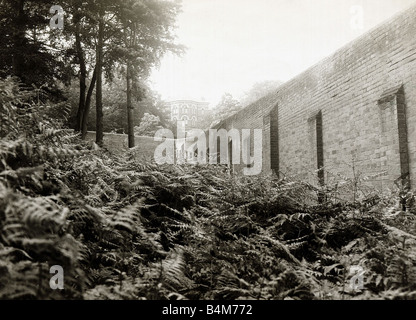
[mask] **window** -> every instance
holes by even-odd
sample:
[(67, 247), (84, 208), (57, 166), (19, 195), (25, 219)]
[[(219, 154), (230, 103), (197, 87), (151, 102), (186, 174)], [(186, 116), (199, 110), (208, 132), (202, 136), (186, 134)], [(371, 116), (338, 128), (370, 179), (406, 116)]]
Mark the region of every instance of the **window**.
[(274, 173), (278, 175), (279, 175), (279, 144), (278, 111), (278, 106), (276, 105), (272, 110), (270, 113), (270, 152), (271, 168)]
[(234, 172), (233, 157), (233, 142), (231, 139), (228, 144), (228, 158), (229, 156), (228, 162), (230, 170), (230, 173), (232, 173)]
[(185, 121), (185, 125), (188, 125), (189, 121), (189, 118), (186, 116), (182, 116), (182, 121)]
[[(308, 118), (308, 135), (310, 151), (310, 156), (309, 161), (306, 157), (304, 162), (309, 162), (310, 167), (312, 171), (316, 172), (315, 180), (313, 179), (312, 183), (317, 183), (322, 186), (323, 186), (325, 182), (324, 161), (324, 153), (323, 130), (323, 120), (322, 111), (315, 112)], [(318, 200), (321, 204), (325, 199), (325, 193), (321, 191), (318, 191)]]
[(315, 112), (308, 118), (308, 132), (310, 151), (310, 155), (309, 162), (306, 158), (305, 161), (310, 163), (311, 169), (317, 173), (318, 184), (324, 185), (324, 155), (323, 132), (323, 128), (322, 111)]
[(323, 142), (322, 117), (322, 113), (323, 112), (319, 111), (315, 118), (316, 128), (316, 141), (317, 159), (318, 179), (320, 184), (323, 185), (324, 183), (324, 169), (323, 171), (324, 163), (324, 159)]
[(250, 136), (244, 139), (242, 147), (242, 152), (245, 152), (245, 156), (244, 154), (242, 155), (246, 157), (245, 158), (245, 160), (243, 160), (246, 166), (246, 168), (251, 168), (253, 167), (253, 163), (250, 162), (251, 158), (251, 145), (252, 147), (251, 138), (251, 134)]
[[(406, 116), (406, 107), (404, 89), (403, 84), (384, 91), (378, 101), (380, 120), (380, 145), (382, 149), (380, 153), (380, 161), (388, 172), (388, 183), (395, 182), (396, 184), (400, 182), (404, 188), (410, 188), (410, 177), (408, 141), (407, 123)], [(395, 152), (389, 153), (388, 150), (394, 150)]]

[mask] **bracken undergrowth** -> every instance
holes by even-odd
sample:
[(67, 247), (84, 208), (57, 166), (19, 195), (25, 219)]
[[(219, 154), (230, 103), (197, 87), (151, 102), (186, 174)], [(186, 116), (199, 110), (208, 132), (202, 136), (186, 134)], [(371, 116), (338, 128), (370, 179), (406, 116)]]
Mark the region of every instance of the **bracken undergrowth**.
[[(331, 188), (318, 188), (304, 182), (268, 176), (248, 177), (232, 175), (224, 166), (161, 166), (138, 159), (133, 151), (117, 154), (95, 148), (63, 129), (62, 115), (69, 111), (67, 106), (42, 104), (35, 100), (30, 90), (22, 90), (11, 78), (0, 83), (0, 299), (7, 299), (272, 299), (416, 299), (416, 220), (413, 193), (406, 193), (406, 211), (403, 211), (403, 193), (399, 190), (387, 195), (375, 194), (353, 202), (334, 199), (328, 191), (324, 201), (318, 202), (316, 196)], [(64, 290), (51, 290), (49, 268), (58, 264), (64, 269)], [(362, 286), (351, 286), (356, 268), (364, 270)]]

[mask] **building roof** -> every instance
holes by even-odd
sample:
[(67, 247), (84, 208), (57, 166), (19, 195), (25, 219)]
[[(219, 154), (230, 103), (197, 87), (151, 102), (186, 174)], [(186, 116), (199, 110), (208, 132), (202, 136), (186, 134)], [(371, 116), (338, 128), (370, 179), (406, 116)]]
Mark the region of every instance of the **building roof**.
[(183, 99), (185, 100), (175, 100), (166, 102), (169, 104), (176, 103), (189, 103), (198, 104), (209, 105), (209, 102), (204, 102), (192, 100), (187, 100)]

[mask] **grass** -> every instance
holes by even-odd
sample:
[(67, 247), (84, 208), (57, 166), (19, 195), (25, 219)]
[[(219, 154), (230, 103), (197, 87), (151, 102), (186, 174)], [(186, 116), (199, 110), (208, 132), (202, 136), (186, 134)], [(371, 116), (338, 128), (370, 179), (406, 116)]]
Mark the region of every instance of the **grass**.
[[(153, 158), (155, 149), (160, 142), (155, 142), (153, 137), (143, 136), (135, 136), (135, 146), (132, 151), (139, 157), (146, 159)], [(124, 134), (104, 133), (104, 147), (110, 151), (117, 154), (128, 150), (128, 135)], [(95, 141), (95, 131), (88, 131), (86, 139), (89, 141)]]

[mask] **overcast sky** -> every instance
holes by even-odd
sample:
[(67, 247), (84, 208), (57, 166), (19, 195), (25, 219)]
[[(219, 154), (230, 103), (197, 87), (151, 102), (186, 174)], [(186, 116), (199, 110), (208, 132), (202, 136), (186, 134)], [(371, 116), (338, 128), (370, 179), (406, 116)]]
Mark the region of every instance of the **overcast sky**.
[[(185, 55), (181, 58), (170, 55), (165, 56), (159, 68), (154, 70), (151, 79), (152, 87), (161, 94), (164, 100), (182, 99), (205, 100), (215, 105), (225, 91), (238, 98), (256, 82), (271, 80), (287, 81), (357, 37), (397, 13), (415, 4), (416, 0), (182, 0), (182, 13), (178, 16), (177, 25), (178, 42), (188, 47)], [(361, 11), (363, 18), (361, 24), (360, 15)]]

